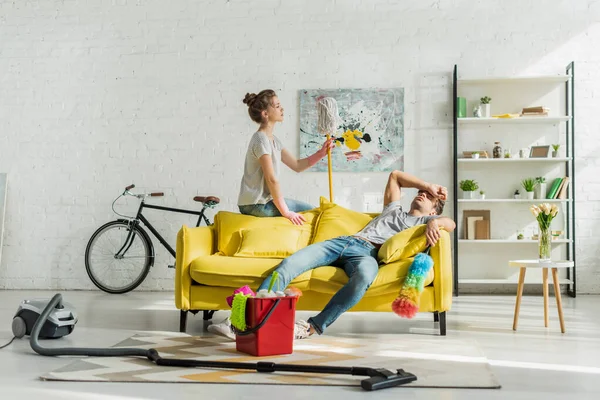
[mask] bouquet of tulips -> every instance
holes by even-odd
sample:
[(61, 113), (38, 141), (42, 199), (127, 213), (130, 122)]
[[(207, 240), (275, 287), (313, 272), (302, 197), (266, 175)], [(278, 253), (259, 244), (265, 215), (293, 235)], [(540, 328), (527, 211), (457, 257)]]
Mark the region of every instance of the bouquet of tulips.
[(558, 213), (558, 207), (554, 204), (550, 205), (549, 203), (543, 203), (539, 205), (532, 205), (530, 208), (531, 211), (536, 218), (538, 222), (539, 226), (541, 230), (546, 230), (550, 228), (551, 223), (554, 218)]

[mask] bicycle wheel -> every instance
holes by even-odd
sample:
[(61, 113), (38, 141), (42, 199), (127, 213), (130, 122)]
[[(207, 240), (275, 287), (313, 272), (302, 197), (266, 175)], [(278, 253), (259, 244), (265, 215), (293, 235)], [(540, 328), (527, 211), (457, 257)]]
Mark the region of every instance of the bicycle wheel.
[(131, 291), (141, 284), (147, 276), (154, 261), (154, 251), (150, 239), (144, 230), (139, 225), (132, 225), (122, 219), (108, 223), (100, 227), (91, 237), (86, 248), (85, 259), (86, 271), (92, 281), (99, 289), (112, 294), (121, 294)]

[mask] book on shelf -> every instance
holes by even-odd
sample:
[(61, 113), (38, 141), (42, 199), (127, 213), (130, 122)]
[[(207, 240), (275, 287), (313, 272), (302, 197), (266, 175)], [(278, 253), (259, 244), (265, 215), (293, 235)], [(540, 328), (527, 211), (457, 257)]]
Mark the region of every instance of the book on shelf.
[(553, 182), (547, 194), (546, 198), (549, 199), (563, 199), (563, 200), (567, 198), (568, 191), (568, 187), (570, 182), (570, 177), (564, 177), (562, 178), (556, 178)]
[(547, 113), (551, 110), (549, 108), (541, 106), (536, 106), (534, 107), (524, 107), (522, 110), (522, 114), (531, 113)]

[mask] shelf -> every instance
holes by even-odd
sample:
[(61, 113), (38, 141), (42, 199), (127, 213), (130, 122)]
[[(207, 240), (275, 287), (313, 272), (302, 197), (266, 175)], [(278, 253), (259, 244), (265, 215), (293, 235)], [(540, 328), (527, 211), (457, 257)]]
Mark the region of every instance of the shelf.
[(458, 199), (457, 201), (460, 203), (478, 203), (493, 202), (516, 203), (549, 203), (568, 202), (571, 200), (567, 199), (511, 199)]
[[(459, 284), (519, 284), (516, 278), (512, 279), (510, 278), (506, 279), (502, 279), (498, 278), (499, 279), (459, 279)], [(532, 279), (527, 279), (527, 274), (524, 284), (542, 284), (542, 277), (536, 277)], [(559, 284), (572, 284), (573, 282), (571, 279), (559, 278)], [(553, 279), (548, 279), (548, 283), (553, 286)]]
[(488, 158), (481, 158), (477, 159), (467, 158), (458, 158), (458, 163), (531, 163), (566, 162), (572, 159), (568, 157), (562, 158), (552, 158), (548, 157), (546, 158)]
[(494, 83), (559, 83), (568, 81), (571, 77), (571, 75), (535, 75), (537, 76), (505, 77), (480, 77), (465, 79), (458, 79), (458, 83), (463, 84), (471, 84)]
[(458, 123), (467, 124), (546, 124), (564, 122), (570, 120), (571, 116), (560, 116), (558, 117), (528, 117), (506, 118), (476, 118), (472, 117), (464, 118), (457, 118)]
[[(513, 239), (499, 239), (477, 240), (459, 239), (459, 243), (480, 244), (484, 243), (487, 244), (511, 244), (515, 243), (522, 244), (538, 244), (538, 240), (525, 239), (521, 240)], [(555, 239), (551, 242), (558, 244), (571, 243), (571, 239)]]

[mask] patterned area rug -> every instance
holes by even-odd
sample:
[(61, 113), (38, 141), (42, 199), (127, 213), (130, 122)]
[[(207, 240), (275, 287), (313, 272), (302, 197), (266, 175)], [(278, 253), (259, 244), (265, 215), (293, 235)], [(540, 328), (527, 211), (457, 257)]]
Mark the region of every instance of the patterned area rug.
[[(256, 357), (237, 352), (234, 343), (223, 338), (213, 336), (193, 337), (185, 334), (162, 332), (139, 333), (114, 347), (156, 348), (163, 358), (182, 358), (186, 359), (240, 362), (272, 361), (276, 363), (342, 366), (384, 367), (393, 371), (401, 368), (416, 375), (419, 379), (406, 386), (421, 387), (470, 388), (500, 388), (485, 357), (474, 342), (445, 337), (410, 334), (404, 335), (371, 335), (323, 336), (294, 341), (294, 354), (284, 356)], [(91, 357), (78, 359), (64, 367), (42, 376), (43, 380), (117, 382), (185, 382), (255, 384), (357, 386), (364, 377), (355, 376), (293, 373), (289, 372), (259, 373), (254, 371), (194, 368), (160, 367), (143, 358), (125, 357), (110, 357), (104, 358)]]

